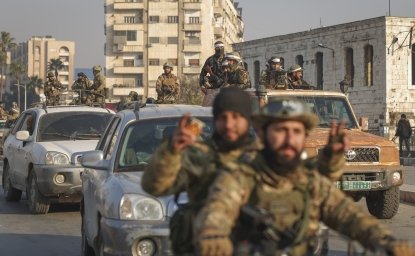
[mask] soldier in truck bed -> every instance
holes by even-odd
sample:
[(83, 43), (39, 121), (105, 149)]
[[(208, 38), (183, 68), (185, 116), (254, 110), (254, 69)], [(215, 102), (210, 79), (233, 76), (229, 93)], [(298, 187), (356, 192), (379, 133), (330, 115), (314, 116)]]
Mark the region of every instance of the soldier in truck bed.
[(266, 89), (287, 89), (288, 87), (288, 83), (287, 72), (282, 69), (281, 60), (280, 58), (276, 57), (271, 57), (268, 61), (268, 68), (261, 73), (260, 83), (261, 85), (265, 85)]

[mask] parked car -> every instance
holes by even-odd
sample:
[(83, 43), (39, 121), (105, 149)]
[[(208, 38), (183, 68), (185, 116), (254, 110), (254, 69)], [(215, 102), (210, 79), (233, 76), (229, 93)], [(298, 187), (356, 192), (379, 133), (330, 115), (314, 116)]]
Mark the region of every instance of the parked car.
[(206, 123), (203, 136), (210, 136), (212, 120), (211, 108), (185, 105), (148, 105), (134, 110), (126, 110), (119, 112), (113, 117), (98, 144), (95, 151), (85, 152), (81, 159), (85, 170), (82, 174), (82, 186), (83, 198), (81, 202), (82, 228), (82, 255), (172, 255), (168, 238), (169, 232), (168, 223), (177, 206), (172, 196), (157, 198), (150, 195), (143, 191), (140, 184), (143, 171), (154, 151), (164, 138), (172, 134), (180, 117), (187, 112)]
[(36, 214), (46, 214), (51, 203), (79, 202), (81, 198), (81, 187), (80, 174), (83, 169), (79, 161), (80, 151), (86, 151), (94, 149), (108, 122), (114, 112), (108, 109), (84, 106), (64, 106), (48, 107), (44, 106), (28, 109), (22, 113), (16, 121), (4, 143), (4, 158), (2, 183), (5, 197), (7, 201), (17, 201), (21, 199), (22, 191), (26, 191), (30, 213)]

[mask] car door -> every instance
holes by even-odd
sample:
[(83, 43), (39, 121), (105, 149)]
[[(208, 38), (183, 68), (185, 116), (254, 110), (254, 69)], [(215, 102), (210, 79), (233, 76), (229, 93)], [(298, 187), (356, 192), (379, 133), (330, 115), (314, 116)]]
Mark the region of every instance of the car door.
[(10, 178), (15, 187), (24, 190), (25, 185), (18, 181), (16, 173), (18, 170), (17, 164), (20, 160), (18, 157), (18, 149), (22, 147), (23, 142), (16, 139), (16, 133), (21, 127), (26, 117), (26, 113), (22, 113), (15, 123), (13, 127), (4, 144), (4, 154), (7, 159), (8, 164), (10, 168), (9, 171)]
[(19, 131), (29, 131), (30, 136), (28, 141), (17, 141), (17, 146), (15, 156), (16, 161), (14, 162), (15, 170), (15, 178), (17, 183), (20, 184), (25, 185), (28, 174), (29, 169), (29, 165), (32, 161), (32, 155), (33, 150), (32, 149), (35, 142), (33, 131), (34, 131), (33, 126), (37, 123), (36, 120), (37, 116), (35, 112), (30, 111), (25, 113), (22, 121), (19, 127), (16, 132)]
[[(100, 190), (104, 189), (106, 180), (112, 171), (98, 170), (86, 168), (82, 175), (82, 180), (84, 204), (89, 207), (84, 207), (84, 219), (86, 227), (85, 232), (89, 241), (93, 241), (98, 234), (98, 227), (99, 223), (98, 216), (99, 211), (102, 200)], [(111, 121), (102, 138), (99, 142), (96, 149), (104, 152), (104, 159), (109, 160), (112, 155), (119, 129), (121, 120), (117, 115)]]

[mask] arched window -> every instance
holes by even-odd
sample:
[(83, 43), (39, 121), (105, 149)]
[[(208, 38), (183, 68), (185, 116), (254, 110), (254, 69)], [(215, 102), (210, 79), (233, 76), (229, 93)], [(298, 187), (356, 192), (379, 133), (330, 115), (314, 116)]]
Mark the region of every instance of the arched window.
[(323, 81), (324, 83), (323, 74), (323, 54), (322, 52), (318, 52), (315, 54), (316, 72), (316, 85), (318, 89), (322, 90), (323, 88)]
[(373, 46), (371, 45), (366, 45), (364, 49), (364, 70), (365, 80), (366, 86), (372, 86), (373, 84)]
[(303, 57), (302, 55), (297, 55), (295, 58), (295, 63), (301, 66), (302, 68), (304, 63)]
[(346, 48), (345, 51), (345, 74), (350, 76), (351, 80), (351, 85), (349, 86), (353, 87), (354, 85), (354, 68), (353, 53), (353, 49), (351, 48)]
[(258, 60), (254, 62), (254, 78), (255, 86), (258, 86), (259, 85), (260, 75), (260, 63)]

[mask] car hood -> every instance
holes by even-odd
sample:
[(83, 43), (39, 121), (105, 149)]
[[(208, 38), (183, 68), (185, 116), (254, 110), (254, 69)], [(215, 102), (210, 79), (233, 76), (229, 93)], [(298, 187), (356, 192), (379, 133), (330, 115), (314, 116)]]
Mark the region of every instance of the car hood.
[(98, 140), (78, 140), (74, 141), (57, 141), (43, 142), (39, 142), (40, 145), (43, 146), (46, 151), (55, 151), (65, 153), (71, 155), (75, 152), (94, 150), (98, 142)]
[[(369, 146), (386, 147), (395, 147), (394, 143), (382, 137), (378, 136), (365, 132), (355, 129), (344, 129), (345, 133), (350, 139), (350, 146), (353, 147)], [(306, 148), (313, 147), (317, 147), (317, 148), (325, 146), (327, 142), (329, 134), (329, 128), (317, 128), (312, 131), (308, 137), (306, 141)]]

